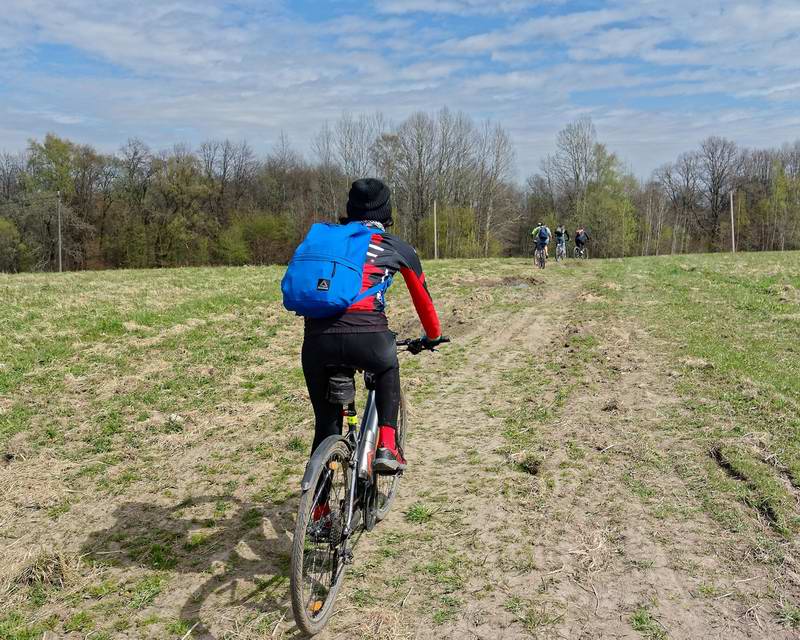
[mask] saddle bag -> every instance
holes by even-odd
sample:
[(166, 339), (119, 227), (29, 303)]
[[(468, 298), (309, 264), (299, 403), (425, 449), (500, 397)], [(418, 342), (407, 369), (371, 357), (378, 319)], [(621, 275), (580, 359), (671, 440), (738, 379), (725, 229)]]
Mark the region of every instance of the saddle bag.
[(355, 382), (353, 376), (343, 373), (336, 373), (329, 378), (328, 388), (326, 398), (330, 403), (343, 406), (348, 405), (355, 400)]

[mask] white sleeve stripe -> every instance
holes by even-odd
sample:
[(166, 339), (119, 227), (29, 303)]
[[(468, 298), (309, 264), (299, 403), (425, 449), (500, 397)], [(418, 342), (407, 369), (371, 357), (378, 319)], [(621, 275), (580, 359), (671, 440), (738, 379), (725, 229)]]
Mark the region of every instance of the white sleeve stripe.
[(377, 254), (371, 253), (372, 252), (367, 252), (367, 256), (373, 257), (377, 257)]
[(369, 247), (375, 250), (381, 251), (385, 251), (385, 248), (369, 243)]

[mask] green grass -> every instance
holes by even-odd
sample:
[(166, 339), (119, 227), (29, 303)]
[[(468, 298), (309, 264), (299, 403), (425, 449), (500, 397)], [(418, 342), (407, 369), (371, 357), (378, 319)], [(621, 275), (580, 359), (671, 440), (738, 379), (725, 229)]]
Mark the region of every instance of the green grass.
[(798, 519), (795, 513), (796, 503), (768, 465), (756, 459), (740, 447), (732, 446), (723, 446), (712, 450), (712, 457), (734, 477), (744, 482), (747, 490), (742, 499), (764, 516), (776, 530), (787, 536), (798, 529)]
[(638, 606), (631, 616), (630, 621), (632, 628), (645, 638), (649, 640), (666, 640), (667, 634), (663, 628), (658, 622), (652, 612), (652, 606), (649, 602)]
[(65, 631), (76, 631), (85, 632), (91, 630), (94, 626), (95, 622), (89, 613), (82, 611), (71, 616), (64, 624)]
[[(800, 530), (797, 508), (790, 486), (800, 487), (800, 367), (796, 366), (800, 328), (800, 297), (784, 294), (800, 290), (800, 253), (780, 254), (751, 254), (688, 256), (600, 262), (594, 290), (604, 298), (597, 312), (607, 318), (637, 317), (658, 341), (649, 347), (663, 352), (676, 364), (678, 389), (688, 413), (671, 422), (683, 436), (695, 440), (698, 451), (711, 451), (722, 476), (706, 465), (704, 472), (695, 464), (682, 469), (711, 516), (735, 531), (746, 525), (731, 506), (731, 499), (749, 507), (781, 535), (790, 536)], [(621, 283), (619, 290), (604, 288), (606, 282)], [(646, 490), (634, 481), (633, 492)]]
[(54, 625), (50, 624), (27, 624), (22, 614), (16, 612), (12, 612), (4, 616), (0, 616), (0, 640), (40, 640), (45, 633)]
[(167, 578), (162, 575), (152, 575), (144, 578), (133, 584), (129, 590), (129, 607), (133, 609), (141, 609), (151, 604), (162, 591), (167, 582)]
[(782, 603), (779, 609), (777, 617), (782, 624), (793, 629), (800, 629), (800, 607), (790, 603)]
[(408, 522), (416, 524), (423, 524), (429, 522), (433, 517), (436, 511), (424, 503), (418, 502), (409, 507), (405, 514), (405, 518)]

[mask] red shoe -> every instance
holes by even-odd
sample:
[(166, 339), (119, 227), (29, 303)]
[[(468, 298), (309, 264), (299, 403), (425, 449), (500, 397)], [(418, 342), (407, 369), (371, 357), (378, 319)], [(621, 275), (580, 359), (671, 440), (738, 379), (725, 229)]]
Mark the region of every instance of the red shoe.
[(379, 433), (379, 444), (373, 467), (376, 473), (383, 474), (395, 474), (406, 469), (407, 464), (402, 452), (396, 442), (396, 428), (389, 426), (381, 426)]

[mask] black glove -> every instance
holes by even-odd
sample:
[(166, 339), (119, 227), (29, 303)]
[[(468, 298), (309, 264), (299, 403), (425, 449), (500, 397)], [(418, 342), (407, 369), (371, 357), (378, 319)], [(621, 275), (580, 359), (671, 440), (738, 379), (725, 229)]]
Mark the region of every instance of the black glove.
[(432, 340), (426, 336), (422, 336), (422, 337), (409, 343), (408, 347), (408, 351), (415, 355), (424, 350), (433, 350), (438, 345), (447, 340), (441, 336)]

